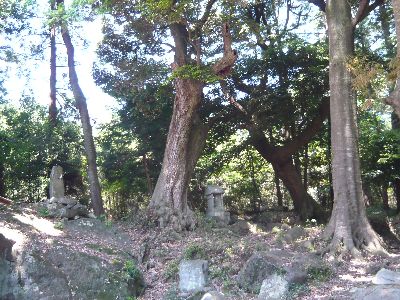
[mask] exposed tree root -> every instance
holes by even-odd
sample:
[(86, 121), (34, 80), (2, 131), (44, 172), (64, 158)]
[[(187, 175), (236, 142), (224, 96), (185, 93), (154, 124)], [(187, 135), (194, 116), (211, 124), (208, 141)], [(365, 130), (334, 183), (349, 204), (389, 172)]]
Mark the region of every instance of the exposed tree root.
[(354, 258), (362, 258), (364, 252), (376, 255), (388, 255), (388, 252), (386, 251), (384, 242), (380, 236), (376, 234), (368, 223), (366, 227), (362, 228), (359, 225), (357, 229), (350, 233), (350, 230), (343, 230), (343, 228), (336, 230), (334, 230), (328, 225), (323, 235), (323, 239), (329, 242), (327, 246), (317, 251), (317, 253), (323, 255), (328, 253), (332, 255), (339, 255), (339, 257), (343, 257), (344, 255), (349, 254)]

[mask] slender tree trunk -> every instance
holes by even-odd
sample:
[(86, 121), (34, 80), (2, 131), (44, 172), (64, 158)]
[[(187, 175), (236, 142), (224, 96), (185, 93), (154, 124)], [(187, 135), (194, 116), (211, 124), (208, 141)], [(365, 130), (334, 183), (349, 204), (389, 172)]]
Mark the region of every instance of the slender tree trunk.
[[(50, 93), (49, 114), (49, 118), (50, 122), (54, 127), (56, 124), (57, 111), (56, 98), (56, 25), (53, 25), (50, 29)], [(51, 10), (56, 10), (57, 6), (55, 0), (51, 0)]]
[(74, 49), (68, 29), (65, 26), (62, 30), (62, 37), (67, 50), (68, 60), (69, 76), (70, 82), (75, 100), (76, 106), (79, 111), (83, 133), (84, 139), (84, 146), (87, 159), (88, 169), (88, 176), (91, 198), (95, 215), (99, 216), (105, 213), (101, 196), (101, 190), (98, 175), (96, 158), (97, 158), (95, 146), (92, 133), (92, 128), (87, 107), (86, 99), (80, 87), (75, 67), (74, 56)]
[(390, 209), (389, 204), (388, 187), (389, 187), (388, 183), (385, 182), (380, 188), (380, 193), (382, 198), (382, 202), (384, 210), (388, 210)]
[(143, 154), (143, 163), (146, 179), (147, 185), (148, 195), (152, 195), (153, 191), (153, 186), (151, 178), (150, 173), (148, 166), (148, 162), (146, 154)]
[(338, 250), (349, 251), (355, 256), (359, 256), (358, 249), (362, 248), (372, 251), (382, 250), (381, 241), (379, 237), (373, 230), (366, 216), (366, 212), (362, 194), (362, 189), (358, 149), (358, 140), (355, 101), (351, 83), (351, 75), (346, 65), (347, 59), (353, 55), (353, 28), (350, 3), (346, 0), (328, 0), (326, 6), (329, 40), (329, 56), (330, 60), (329, 67), (331, 128), (332, 148), (332, 164), (334, 199), (334, 205), (330, 221), (325, 230), (324, 234), (326, 239), (331, 239), (331, 243), (326, 250), (334, 252)]
[(0, 163), (0, 196), (5, 196), (6, 192), (5, 185), (5, 170), (4, 165), (1, 161)]
[(304, 152), (304, 160), (303, 183), (305, 189), (307, 190), (308, 188), (308, 168), (309, 162), (308, 147), (308, 143), (305, 147)]
[(275, 173), (274, 178), (276, 190), (277, 201), (277, 205), (280, 207), (283, 207), (283, 198), (280, 185), (280, 180), (276, 173), (277, 173), (275, 169), (274, 171)]

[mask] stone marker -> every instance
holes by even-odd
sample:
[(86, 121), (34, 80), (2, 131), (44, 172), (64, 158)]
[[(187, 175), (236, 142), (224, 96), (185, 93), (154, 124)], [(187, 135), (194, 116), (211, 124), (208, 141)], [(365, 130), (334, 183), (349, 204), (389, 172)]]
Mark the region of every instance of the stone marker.
[(179, 288), (181, 292), (190, 292), (203, 290), (203, 288), (207, 285), (208, 281), (208, 262), (205, 260), (182, 260), (179, 266)]
[(289, 284), (282, 276), (275, 274), (273, 274), (263, 281), (261, 287), (260, 292), (258, 296), (258, 300), (279, 300), (284, 298), (287, 293), (289, 289)]
[[(375, 284), (393, 284), (400, 285), (400, 272), (396, 272), (383, 268), (373, 277), (372, 282)], [(399, 298), (400, 300), (400, 296), (399, 294)]]
[(52, 169), (50, 177), (50, 187), (49, 189), (50, 199), (54, 197), (55, 198), (63, 198), (64, 196), (64, 189), (63, 172), (63, 168), (60, 166), (56, 165), (52, 167)]
[(207, 200), (208, 207), (207, 208), (206, 215), (209, 217), (217, 219), (218, 221), (222, 221), (224, 224), (228, 224), (230, 220), (230, 213), (225, 211), (223, 201), (223, 197), (224, 191), (221, 187), (214, 185), (208, 185), (205, 190), (205, 197)]
[(75, 218), (78, 216), (87, 216), (89, 212), (86, 206), (79, 203), (77, 200), (67, 196), (65, 196), (63, 176), (63, 170), (61, 166), (54, 165), (52, 169), (50, 177), (50, 186), (49, 190), (50, 198), (43, 203), (48, 212), (48, 216), (53, 217), (57, 217), (71, 219)]
[(222, 293), (215, 291), (210, 291), (203, 295), (204, 296), (200, 299), (203, 300), (227, 300), (227, 299)]

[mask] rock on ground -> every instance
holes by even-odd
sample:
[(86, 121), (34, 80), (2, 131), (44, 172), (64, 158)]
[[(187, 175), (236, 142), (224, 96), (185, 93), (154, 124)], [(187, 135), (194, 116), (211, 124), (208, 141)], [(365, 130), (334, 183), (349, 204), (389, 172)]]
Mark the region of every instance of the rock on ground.
[(203, 300), (227, 300), (227, 299), (222, 293), (215, 291), (210, 291), (203, 295), (204, 296), (200, 299)]
[(392, 285), (375, 285), (377, 286), (372, 286), (364, 288), (357, 288), (353, 295), (351, 299), (354, 300), (399, 300), (400, 298), (400, 286)]
[(260, 292), (258, 296), (258, 300), (279, 300), (285, 297), (289, 290), (289, 284), (287, 280), (282, 276), (280, 275), (274, 274), (263, 280), (261, 287)]
[[(383, 284), (381, 285), (389, 284), (393, 284), (400, 285), (400, 272), (396, 272), (383, 268), (375, 275), (375, 276), (372, 280), (373, 283), (376, 284)], [(399, 300), (400, 298), (400, 293), (399, 295)]]

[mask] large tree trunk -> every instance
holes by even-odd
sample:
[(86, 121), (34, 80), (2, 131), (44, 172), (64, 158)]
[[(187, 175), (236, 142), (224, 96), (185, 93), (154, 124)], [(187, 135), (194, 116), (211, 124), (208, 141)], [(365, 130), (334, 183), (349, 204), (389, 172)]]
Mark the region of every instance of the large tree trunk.
[(287, 189), (293, 201), (294, 209), (300, 215), (301, 220), (305, 220), (315, 218), (320, 220), (324, 217), (321, 209), (319, 204), (309, 195), (307, 191), (304, 187), (300, 174), (293, 163), (291, 159), (289, 159), (283, 162), (271, 162), (275, 171), (277, 176), (280, 178)]
[(334, 205), (330, 221), (325, 230), (324, 235), (326, 239), (332, 239), (326, 250), (334, 252), (338, 250), (349, 251), (355, 256), (359, 255), (358, 249), (362, 248), (372, 251), (382, 250), (380, 237), (373, 230), (367, 218), (363, 199), (358, 149), (358, 136), (356, 118), (356, 111), (354, 94), (352, 90), (351, 75), (346, 65), (347, 59), (353, 55), (354, 40), (353, 35), (353, 28), (350, 3), (346, 0), (327, 0), (326, 13), (328, 26), (329, 42), (329, 58), (330, 104), (332, 151), (332, 165), (334, 196)]
[(76, 106), (79, 111), (83, 133), (84, 139), (84, 146), (87, 159), (88, 169), (88, 176), (91, 199), (95, 215), (98, 216), (104, 214), (103, 202), (101, 196), (101, 190), (98, 175), (96, 157), (96, 151), (92, 133), (92, 128), (87, 107), (86, 99), (80, 87), (75, 67), (74, 56), (74, 48), (68, 30), (65, 26), (62, 30), (62, 37), (67, 50), (68, 59), (69, 75), (70, 82), (75, 100)]
[[(386, 99), (386, 104), (391, 105), (394, 111), (399, 118), (400, 118), (400, 74), (397, 74), (397, 78), (395, 87), (394, 89)], [(400, 0), (392, 0), (392, 4), (395, 23), (397, 44), (398, 45), (397, 50), (397, 54), (396, 56), (397, 64), (400, 60), (400, 46), (399, 48), (400, 42)]]
[(150, 202), (150, 207), (158, 221), (160, 227), (171, 225), (175, 230), (192, 229), (195, 224), (193, 214), (187, 204), (188, 185), (195, 165), (193, 154), (190, 150), (197, 146), (193, 144), (190, 138), (193, 125), (193, 120), (200, 103), (202, 95), (203, 83), (190, 79), (184, 79), (176, 78), (175, 85), (176, 94), (174, 103), (173, 112), (168, 134), (166, 147), (161, 171)]
[[(195, 220), (187, 202), (189, 183), (198, 159), (204, 147), (208, 131), (208, 126), (203, 124), (198, 114), (198, 110), (201, 103), (204, 83), (195, 79), (177, 77), (175, 81), (175, 97), (172, 117), (167, 138), (162, 167), (149, 206), (149, 211), (152, 218), (156, 220), (160, 227), (170, 226), (176, 230), (193, 229), (195, 225)], [(191, 62), (188, 49), (189, 32), (183, 22), (171, 24), (170, 28), (174, 41), (175, 46), (174, 69), (186, 66)], [(211, 68), (217, 76), (226, 76), (236, 60), (237, 54), (231, 47), (231, 39), (228, 25), (224, 24), (222, 33), (224, 42), (224, 56)], [(198, 45), (198, 61), (200, 54), (200, 45)]]

